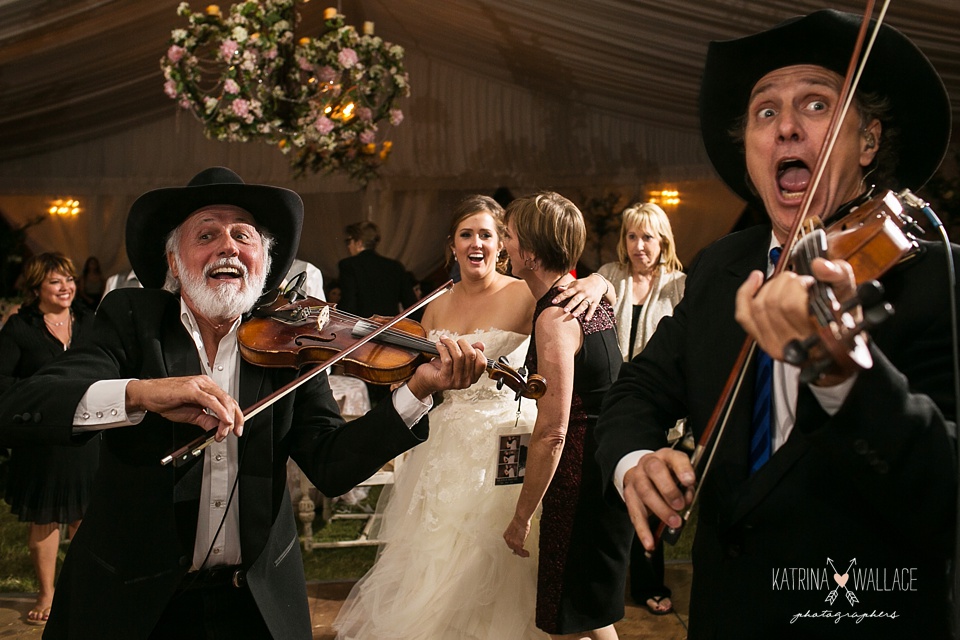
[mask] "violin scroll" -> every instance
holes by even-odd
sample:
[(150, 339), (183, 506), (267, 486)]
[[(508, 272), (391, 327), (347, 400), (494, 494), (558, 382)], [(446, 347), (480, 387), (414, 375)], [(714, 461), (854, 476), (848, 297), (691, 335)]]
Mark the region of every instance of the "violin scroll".
[(516, 399), (523, 397), (536, 400), (543, 396), (546, 391), (546, 379), (536, 373), (528, 377), (526, 368), (522, 367), (516, 370), (510, 369), (507, 357), (501, 355), (497, 362), (488, 368), (489, 377), (496, 381), (497, 390), (502, 389), (505, 384), (516, 392)]

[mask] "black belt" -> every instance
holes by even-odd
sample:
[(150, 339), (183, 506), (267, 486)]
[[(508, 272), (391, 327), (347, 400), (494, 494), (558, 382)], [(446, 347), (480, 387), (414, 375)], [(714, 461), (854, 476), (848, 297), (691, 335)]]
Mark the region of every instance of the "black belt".
[(238, 566), (233, 565), (229, 566), (218, 566), (186, 574), (181, 581), (179, 590), (187, 590), (216, 587), (229, 586), (237, 588), (242, 588), (246, 586), (246, 571)]

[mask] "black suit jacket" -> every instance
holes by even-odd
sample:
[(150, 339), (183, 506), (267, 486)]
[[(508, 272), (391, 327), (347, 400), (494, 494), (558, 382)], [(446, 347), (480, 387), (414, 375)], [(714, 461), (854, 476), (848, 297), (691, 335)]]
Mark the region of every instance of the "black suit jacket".
[[(747, 476), (754, 371), (751, 365), (701, 493), (693, 558), (694, 569), (689, 638), (884, 637), (947, 637), (947, 561), (953, 545), (956, 480), (954, 445), (946, 432), (956, 413), (951, 393), (950, 331), (943, 248), (924, 242), (921, 254), (885, 276), (886, 296), (896, 307), (896, 315), (872, 332), (873, 369), (860, 372), (840, 411), (829, 418), (807, 387), (801, 389), (795, 428), (788, 440), (754, 476)], [(735, 292), (752, 269), (764, 270), (771, 229), (759, 227), (726, 237), (705, 250), (688, 276), (685, 296), (672, 317), (663, 320), (645, 350), (624, 368), (606, 398), (597, 429), (600, 462), (607, 479), (626, 452), (665, 447), (665, 430), (685, 415), (697, 439), (708, 420), (746, 334), (734, 320)], [(837, 585), (832, 565), (841, 577), (854, 557), (849, 586), (859, 601), (854, 606), (840, 587), (832, 604), (825, 600)], [(913, 569), (913, 590), (882, 590), (903, 569)], [(897, 619), (866, 618), (859, 624), (847, 616), (874, 612), (896, 613)], [(846, 616), (840, 619), (804, 617), (828, 610)], [(620, 501), (611, 482), (607, 497)], [(860, 584), (872, 575), (874, 583)]]
[(339, 261), (339, 276), (342, 295), (338, 308), (361, 317), (369, 317), (375, 314), (390, 317), (397, 315), (400, 307), (405, 308), (413, 304), (416, 300), (406, 271), (400, 262), (381, 256), (373, 250), (364, 250), (358, 254)]
[[(147, 638), (192, 560), (201, 485), (203, 458), (181, 468), (160, 466), (160, 458), (201, 434), (196, 426), (173, 423), (149, 412), (139, 425), (105, 430), (93, 498), (64, 562), (45, 638)], [(242, 556), (251, 592), (274, 638), (311, 638), (311, 628), (296, 527), (286, 485), (286, 460), (291, 456), (323, 494), (340, 495), (375, 472), (382, 464), (427, 437), (426, 420), (409, 430), (388, 401), (345, 427), (325, 376), (320, 375), (246, 423), (239, 472), (240, 533)], [(73, 435), (72, 421), (77, 404), (92, 382), (103, 379), (148, 378), (200, 374), (201, 368), (196, 348), (181, 322), (179, 298), (158, 290), (127, 289), (109, 293), (98, 310), (94, 344), (74, 350), (0, 397), (0, 436), (6, 445), (39, 440), (65, 443), (84, 439)], [(239, 404), (245, 408), (291, 380), (296, 371), (260, 368), (241, 361)]]

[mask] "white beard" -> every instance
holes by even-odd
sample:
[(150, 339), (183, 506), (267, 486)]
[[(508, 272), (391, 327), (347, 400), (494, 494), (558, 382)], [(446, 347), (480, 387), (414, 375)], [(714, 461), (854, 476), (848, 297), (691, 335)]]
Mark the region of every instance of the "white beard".
[[(173, 254), (180, 276), (181, 294), (190, 300), (198, 313), (210, 319), (217, 320), (233, 319), (250, 310), (262, 294), (267, 274), (266, 267), (261, 273), (251, 275), (245, 266), (236, 258), (223, 258), (206, 266), (202, 274), (191, 273), (185, 269), (178, 254)], [(206, 275), (213, 270), (225, 266), (236, 268), (242, 273), (243, 286), (238, 288), (230, 281), (212, 287)]]

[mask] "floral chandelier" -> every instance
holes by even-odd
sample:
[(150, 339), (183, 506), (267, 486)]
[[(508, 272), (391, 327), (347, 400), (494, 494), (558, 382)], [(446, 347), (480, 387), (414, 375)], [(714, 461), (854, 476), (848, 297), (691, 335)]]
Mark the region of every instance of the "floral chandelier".
[(322, 35), (295, 38), (294, 31), (300, 19), (293, 0), (262, 0), (235, 3), (225, 17), (217, 5), (209, 5), (204, 12), (192, 12), (186, 2), (181, 3), (176, 12), (189, 20), (189, 27), (172, 30), (169, 49), (161, 61), (167, 95), (198, 118), (208, 138), (223, 141), (265, 141), (291, 157), (291, 166), (298, 177), (310, 172), (345, 173), (364, 186), (375, 177), (393, 147), (390, 140), (377, 141), (383, 124), (400, 125), (404, 113), (396, 106), (399, 98), (409, 96), (408, 76), (403, 66), (403, 48), (384, 41), (373, 34), (373, 23), (365, 23), (362, 35), (344, 21), (344, 16), (331, 7), (323, 11), (326, 30)]

